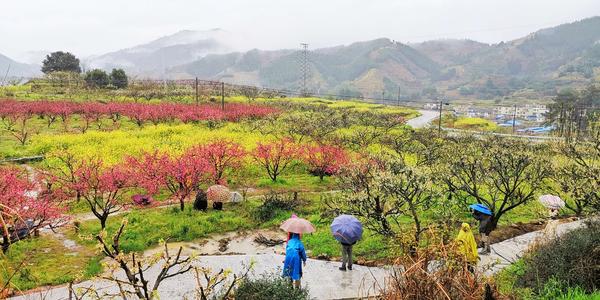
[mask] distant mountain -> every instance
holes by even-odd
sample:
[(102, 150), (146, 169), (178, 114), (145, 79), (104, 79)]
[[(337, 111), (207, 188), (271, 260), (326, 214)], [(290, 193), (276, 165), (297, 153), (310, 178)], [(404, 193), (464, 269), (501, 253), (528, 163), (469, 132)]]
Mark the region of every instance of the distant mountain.
[[(600, 16), (537, 31), (519, 39), (491, 45), (470, 40), (437, 40), (418, 43), (404, 44), (385, 38), (310, 51), (310, 71), (308, 82), (311, 92), (321, 94), (337, 94), (395, 99), (399, 96), (403, 99), (461, 98), (500, 99), (507, 97), (539, 98), (553, 94), (557, 88), (582, 86), (595, 79), (600, 79)], [(301, 79), (299, 63), (300, 51), (290, 49), (267, 51), (255, 49), (243, 53), (233, 34), (218, 29), (206, 31), (183, 31), (137, 46), (84, 60), (86, 68), (105, 68), (120, 67), (139, 77), (162, 78), (191, 78), (195, 77), (276, 88), (299, 90)]]
[[(440, 97), (489, 99), (503, 97), (543, 97), (554, 93), (557, 88), (568, 86), (581, 86), (596, 78), (600, 79), (600, 16), (541, 30), (520, 39), (491, 45), (469, 40), (439, 40), (410, 44), (404, 44), (385, 39), (380, 39), (343, 46), (314, 50), (310, 52), (310, 68), (309, 87), (315, 93), (332, 93), (396, 99), (400, 88), (401, 99), (436, 98)], [(262, 51), (254, 49), (248, 52), (205, 56), (196, 61), (171, 68), (167, 72), (168, 76), (176, 78), (198, 77), (208, 79), (213, 79), (285, 89), (298, 89), (300, 85), (299, 50)]]
[(409, 45), (438, 63), (444, 66), (448, 66), (467, 63), (471, 60), (473, 53), (474, 55), (492, 47), (488, 44), (482, 43), (470, 40), (465, 40), (448, 39), (444, 40), (438, 40), (428, 41), (420, 43), (410, 44)]
[(40, 67), (35, 65), (31, 65), (18, 62), (4, 55), (0, 54), (0, 84), (5, 78), (24, 77), (29, 77), (36, 76), (41, 74)]
[[(322, 92), (331, 91), (351, 93), (355, 94), (363, 90), (376, 90), (397, 89), (397, 82), (418, 86), (420, 82), (439, 73), (441, 66), (436, 62), (407, 45), (393, 42), (388, 39), (380, 39), (371, 41), (355, 43), (347, 46), (342, 46), (313, 50), (310, 55), (310, 70), (309, 84)], [(295, 50), (262, 51), (256, 49), (245, 53), (235, 53), (223, 55), (209, 55), (195, 62), (169, 69), (168, 73), (174, 77), (187, 78), (197, 76), (201, 78), (209, 78), (247, 84), (258, 84), (264, 86), (291, 89), (297, 89), (300, 76), (298, 62), (300, 53)]]
[(123, 68), (128, 72), (140, 75), (153, 76), (159, 76), (167, 68), (187, 63), (192, 62), (209, 54), (219, 54), (232, 52), (237, 50), (237, 43), (233, 35), (220, 29), (215, 29), (207, 31), (200, 31), (184, 30), (168, 36), (162, 37), (148, 43), (117, 51), (85, 59), (83, 62), (87, 69), (98, 68), (109, 70), (113, 68)]

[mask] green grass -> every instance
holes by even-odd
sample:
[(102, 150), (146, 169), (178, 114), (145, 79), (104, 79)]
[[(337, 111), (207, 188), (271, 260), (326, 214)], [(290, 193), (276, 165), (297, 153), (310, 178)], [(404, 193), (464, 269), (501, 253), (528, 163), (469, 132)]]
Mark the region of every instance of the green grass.
[[(128, 223), (121, 240), (121, 246), (124, 251), (142, 251), (155, 246), (162, 240), (170, 242), (187, 241), (207, 237), (212, 234), (255, 228), (256, 224), (249, 216), (247, 204), (237, 204), (226, 205), (223, 211), (208, 210), (207, 212), (195, 211), (190, 203), (183, 213), (175, 206), (171, 207), (137, 210), (110, 218), (106, 228), (110, 236), (118, 229), (123, 219), (127, 218)], [(95, 241), (89, 238), (96, 235), (100, 231), (100, 226), (97, 220), (82, 222), (81, 231), (81, 236), (88, 238), (80, 241), (89, 245), (95, 245)]]
[(315, 105), (324, 105), (330, 108), (339, 109), (346, 109), (361, 112), (371, 111), (373, 112), (385, 114), (399, 114), (408, 119), (416, 117), (420, 114), (415, 110), (410, 108), (371, 103), (360, 100), (331, 100), (319, 98), (287, 98), (283, 99), (259, 99), (262, 101), (269, 103), (286, 102)]
[(93, 249), (85, 248), (81, 248), (77, 250), (70, 250), (64, 247), (61, 242), (53, 238), (46, 236), (28, 239), (14, 243), (9, 249), (8, 253), (0, 261), (0, 283), (5, 282), (10, 275), (16, 270), (16, 274), (11, 281), (12, 285), (15, 290), (25, 290), (44, 285), (56, 285), (70, 282), (74, 280), (91, 278), (101, 272), (100, 258), (96, 256)]
[(495, 282), (500, 293), (519, 300), (596, 300), (600, 299), (600, 292), (596, 292), (592, 294), (587, 294), (581, 289), (577, 287), (570, 287), (555, 280), (548, 281), (544, 286), (544, 290), (539, 294), (534, 293), (531, 288), (525, 287), (518, 285), (519, 277), (523, 275), (525, 271), (525, 266), (524, 261), (520, 259), (511, 265), (501, 271), (494, 276)]
[(493, 132), (499, 131), (501, 128), (493, 121), (481, 118), (469, 117), (457, 117), (447, 114), (443, 116), (442, 121), (444, 127), (476, 131)]

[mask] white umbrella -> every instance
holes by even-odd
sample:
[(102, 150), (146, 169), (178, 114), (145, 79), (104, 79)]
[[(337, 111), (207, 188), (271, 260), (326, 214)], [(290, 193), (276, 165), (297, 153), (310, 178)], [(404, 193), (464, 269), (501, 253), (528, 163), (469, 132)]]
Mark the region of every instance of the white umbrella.
[(564, 207), (565, 206), (565, 202), (559, 197), (554, 195), (543, 195), (539, 197), (539, 199), (540, 203), (544, 205), (546, 208), (550, 209), (554, 209), (558, 210)]

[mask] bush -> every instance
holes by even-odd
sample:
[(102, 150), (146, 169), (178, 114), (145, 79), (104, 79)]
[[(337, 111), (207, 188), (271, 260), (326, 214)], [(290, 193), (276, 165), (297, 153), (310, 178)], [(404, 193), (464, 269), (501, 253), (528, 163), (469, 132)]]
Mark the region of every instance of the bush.
[(104, 71), (99, 69), (95, 69), (85, 73), (84, 79), (87, 85), (88, 86), (94, 88), (105, 88), (109, 83), (109, 78), (108, 74)]
[[(413, 256), (406, 254), (399, 257), (393, 264), (398, 266), (386, 280), (386, 285), (381, 292), (380, 299), (398, 300), (429, 299), (466, 299), (470, 300), (489, 299), (500, 299), (495, 285), (487, 281), (485, 277), (477, 271), (471, 272), (463, 254), (457, 252), (454, 248), (440, 242), (416, 249)], [(434, 240), (437, 234), (434, 233)]]
[(586, 226), (581, 228), (576, 229), (554, 240), (539, 245), (530, 252), (524, 257), (525, 271), (518, 281), (518, 284), (527, 287), (531, 287), (537, 294), (543, 294), (546, 283), (552, 280), (556, 280), (565, 284), (570, 287), (579, 287), (585, 291), (590, 293), (600, 288), (600, 272), (597, 271), (600, 264), (600, 221), (595, 220), (586, 222)]
[(278, 211), (285, 210), (289, 211), (294, 209), (299, 206), (300, 202), (298, 198), (298, 192), (293, 192), (292, 196), (286, 196), (273, 192), (272, 192), (264, 196), (263, 203), (258, 207), (254, 210), (254, 214), (255, 218), (261, 221), (267, 221), (271, 219), (276, 215)]
[(539, 300), (592, 300), (600, 298), (600, 292), (596, 292), (593, 294), (587, 294), (582, 288), (578, 287), (571, 287), (564, 283), (556, 279), (552, 278), (544, 285), (543, 289), (539, 295), (535, 298)]
[(249, 300), (276, 300), (280, 299), (291, 300), (300, 300), (309, 299), (308, 290), (303, 287), (295, 290), (289, 280), (280, 277), (273, 274), (271, 275), (265, 275), (257, 279), (247, 279), (241, 282), (235, 293), (235, 299), (242, 300), (248, 299)]
[(110, 84), (114, 86), (115, 88), (120, 89), (126, 88), (128, 85), (128, 78), (124, 70), (120, 69), (112, 69), (112, 70), (109, 76), (110, 76)]

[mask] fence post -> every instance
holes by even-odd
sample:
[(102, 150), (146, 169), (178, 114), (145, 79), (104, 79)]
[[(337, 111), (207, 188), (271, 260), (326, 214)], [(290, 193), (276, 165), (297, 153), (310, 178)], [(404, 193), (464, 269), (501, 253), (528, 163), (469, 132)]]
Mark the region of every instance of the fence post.
[(442, 111), (443, 101), (440, 101), (439, 106), (439, 110), (438, 127), (438, 134), (442, 135), (441, 134), (441, 127), (442, 115)]
[(196, 77), (195, 80), (195, 99), (197, 106), (199, 103), (199, 98), (198, 81), (198, 77)]
[(514, 105), (513, 121), (512, 124), (512, 133), (514, 134), (515, 132), (516, 122), (517, 106), (518, 105)]
[(221, 100), (222, 100), (221, 102), (222, 110), (225, 110), (225, 105), (224, 107), (225, 103), (224, 90), (224, 82), (221, 82)]

